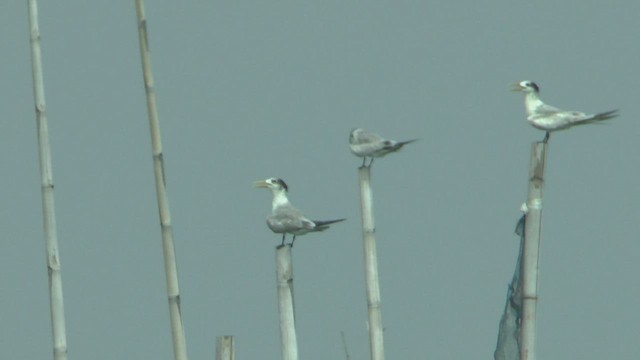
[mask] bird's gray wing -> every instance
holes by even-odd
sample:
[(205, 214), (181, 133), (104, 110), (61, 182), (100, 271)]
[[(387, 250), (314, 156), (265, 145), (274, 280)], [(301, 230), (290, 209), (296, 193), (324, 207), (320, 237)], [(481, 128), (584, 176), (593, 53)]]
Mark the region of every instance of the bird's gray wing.
[(354, 129), (349, 137), (349, 144), (353, 145), (366, 144), (379, 143), (385, 140), (383, 137), (375, 133), (361, 129)]
[(375, 150), (372, 156), (376, 157), (380, 157), (392, 152), (395, 152), (401, 149), (405, 145), (410, 143), (416, 141), (415, 139), (413, 140), (403, 141), (399, 142), (394, 140), (385, 140), (380, 144), (379, 148)]
[(291, 233), (306, 229), (311, 230), (315, 226), (313, 222), (306, 218), (301, 211), (289, 204), (288, 204), (277, 207), (267, 219), (267, 224), (271, 230), (277, 233)]
[(564, 112), (563, 110), (553, 106), (546, 104), (542, 103), (542, 104), (535, 108), (535, 114), (538, 115), (550, 115), (562, 112)]
[(540, 114), (536, 113), (528, 117), (528, 119), (534, 127), (549, 131), (559, 130), (567, 128), (571, 126), (573, 116), (569, 115), (569, 112), (557, 112), (559, 113), (547, 114)]
[(383, 141), (352, 144), (350, 145), (352, 152), (359, 156), (374, 156), (382, 151), (390, 145), (389, 141)]
[(548, 130), (560, 130), (579, 125), (589, 124), (610, 119), (616, 116), (615, 111), (611, 111), (598, 114), (587, 114), (577, 111), (563, 111), (548, 115), (537, 114), (530, 117), (530, 121), (534, 124), (534, 126)]
[(363, 144), (376, 144), (381, 143), (385, 141), (385, 139), (379, 135), (375, 133), (369, 132), (362, 132), (356, 135), (355, 139), (356, 143)]

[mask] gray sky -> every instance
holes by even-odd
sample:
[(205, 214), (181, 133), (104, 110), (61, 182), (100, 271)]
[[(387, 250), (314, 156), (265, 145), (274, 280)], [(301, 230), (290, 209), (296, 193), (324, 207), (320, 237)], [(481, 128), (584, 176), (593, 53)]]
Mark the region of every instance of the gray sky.
[[(512, 232), (526, 194), (530, 144), (544, 135), (526, 123), (522, 95), (508, 92), (510, 83), (528, 78), (540, 84), (544, 101), (559, 107), (594, 112), (621, 108), (621, 116), (605, 126), (588, 126), (552, 135), (548, 156), (539, 291), (538, 354), (543, 359), (639, 359), (640, 320), (638, 275), (640, 268), (638, 189), (638, 67), (639, 1), (504, 1), (364, 2), (324, 1), (311, 4), (260, 1), (179, 3), (164, 0), (146, 3), (189, 356), (193, 359), (213, 359), (216, 335), (236, 335), (238, 359), (280, 359), (274, 259), (279, 237), (265, 227), (272, 194), (251, 188), (252, 181), (278, 175), (289, 183), (291, 201), (313, 218), (349, 218), (328, 231), (299, 238), (294, 249), (295, 290), (299, 348), (303, 360), (344, 359), (339, 332), (344, 330), (353, 360), (369, 358), (357, 171), (360, 161), (348, 152), (349, 129), (361, 126), (395, 139), (422, 139), (373, 165), (373, 182), (386, 354), (389, 359), (492, 359), (500, 316), (516, 259), (518, 239)], [(40, 18), (70, 359), (172, 359), (165, 281), (133, 1), (40, 3)], [(0, 271), (0, 347), (8, 359), (47, 359), (52, 352), (26, 6), (24, 2), (6, 2), (0, 12), (1, 85), (0, 117), (4, 186), (0, 188), (2, 233)]]

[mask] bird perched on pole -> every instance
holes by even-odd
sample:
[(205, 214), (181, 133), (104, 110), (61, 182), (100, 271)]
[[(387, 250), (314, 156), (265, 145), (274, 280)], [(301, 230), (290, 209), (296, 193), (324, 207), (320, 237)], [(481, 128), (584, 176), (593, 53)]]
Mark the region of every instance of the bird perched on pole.
[(254, 186), (260, 188), (267, 188), (271, 190), (273, 195), (272, 208), (272, 214), (267, 217), (267, 226), (275, 233), (282, 234), (282, 241), (281, 246), (285, 246), (285, 240), (286, 234), (292, 234), (293, 238), (290, 244), (292, 247), (297, 236), (312, 232), (322, 231), (328, 229), (330, 224), (340, 222), (347, 219), (327, 220), (329, 221), (310, 220), (298, 209), (293, 206), (289, 201), (287, 196), (288, 188), (287, 184), (281, 178), (268, 178), (268, 179), (254, 182)]
[(594, 123), (610, 119), (617, 116), (617, 110), (608, 111), (596, 114), (588, 114), (577, 111), (567, 111), (545, 104), (539, 97), (540, 88), (537, 84), (531, 81), (526, 80), (518, 83), (514, 84), (512, 90), (525, 93), (525, 106), (527, 114), (527, 121), (534, 127), (546, 131), (546, 135), (542, 142), (547, 143), (551, 132), (566, 129), (574, 126)]
[(350, 132), (349, 143), (351, 152), (357, 156), (363, 158), (363, 167), (365, 166), (367, 157), (371, 158), (368, 167), (372, 165), (374, 158), (382, 157), (392, 152), (398, 151), (405, 145), (415, 141), (418, 139), (403, 141), (399, 141), (386, 139), (375, 133), (369, 132), (361, 128), (355, 128)]

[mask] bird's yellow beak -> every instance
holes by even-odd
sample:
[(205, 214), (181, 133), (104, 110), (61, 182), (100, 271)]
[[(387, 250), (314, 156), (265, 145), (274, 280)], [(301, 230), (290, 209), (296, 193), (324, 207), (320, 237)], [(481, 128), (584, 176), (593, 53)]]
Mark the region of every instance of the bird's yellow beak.
[(253, 183), (254, 187), (259, 188), (266, 188), (268, 187), (268, 183), (264, 180), (258, 180), (260, 181), (256, 181)]
[(521, 83), (515, 83), (511, 85), (511, 91), (518, 92), (522, 91), (524, 88), (519, 84)]

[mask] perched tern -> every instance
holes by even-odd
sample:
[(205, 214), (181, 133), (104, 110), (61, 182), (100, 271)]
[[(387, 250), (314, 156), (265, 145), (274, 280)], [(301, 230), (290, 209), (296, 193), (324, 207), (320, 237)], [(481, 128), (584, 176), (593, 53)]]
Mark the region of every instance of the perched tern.
[(536, 128), (547, 131), (543, 142), (547, 143), (551, 132), (566, 129), (573, 126), (595, 123), (601, 121), (610, 119), (617, 116), (617, 110), (608, 111), (596, 114), (588, 114), (576, 111), (565, 111), (546, 104), (539, 98), (539, 87), (536, 83), (526, 80), (518, 83), (514, 84), (512, 90), (525, 93), (525, 106), (527, 114), (527, 119), (530, 124)]
[(418, 140), (416, 139), (405, 141), (398, 141), (385, 139), (376, 133), (369, 132), (361, 128), (356, 128), (351, 131), (349, 139), (350, 150), (357, 156), (363, 158), (363, 166), (365, 166), (367, 157), (372, 158), (368, 166), (372, 165), (374, 158), (382, 157), (392, 152), (395, 152), (399, 150), (405, 145)]
[(316, 232), (328, 229), (330, 224), (347, 220), (342, 219), (323, 221), (311, 220), (306, 218), (304, 214), (290, 203), (287, 197), (288, 186), (282, 179), (276, 178), (270, 178), (265, 180), (257, 181), (254, 183), (255, 187), (271, 189), (273, 195), (272, 208), (272, 214), (267, 217), (267, 225), (273, 232), (282, 234), (282, 242), (281, 246), (285, 244), (285, 238), (286, 234), (292, 234), (293, 238), (291, 245), (292, 247), (297, 235), (303, 235), (309, 232)]

